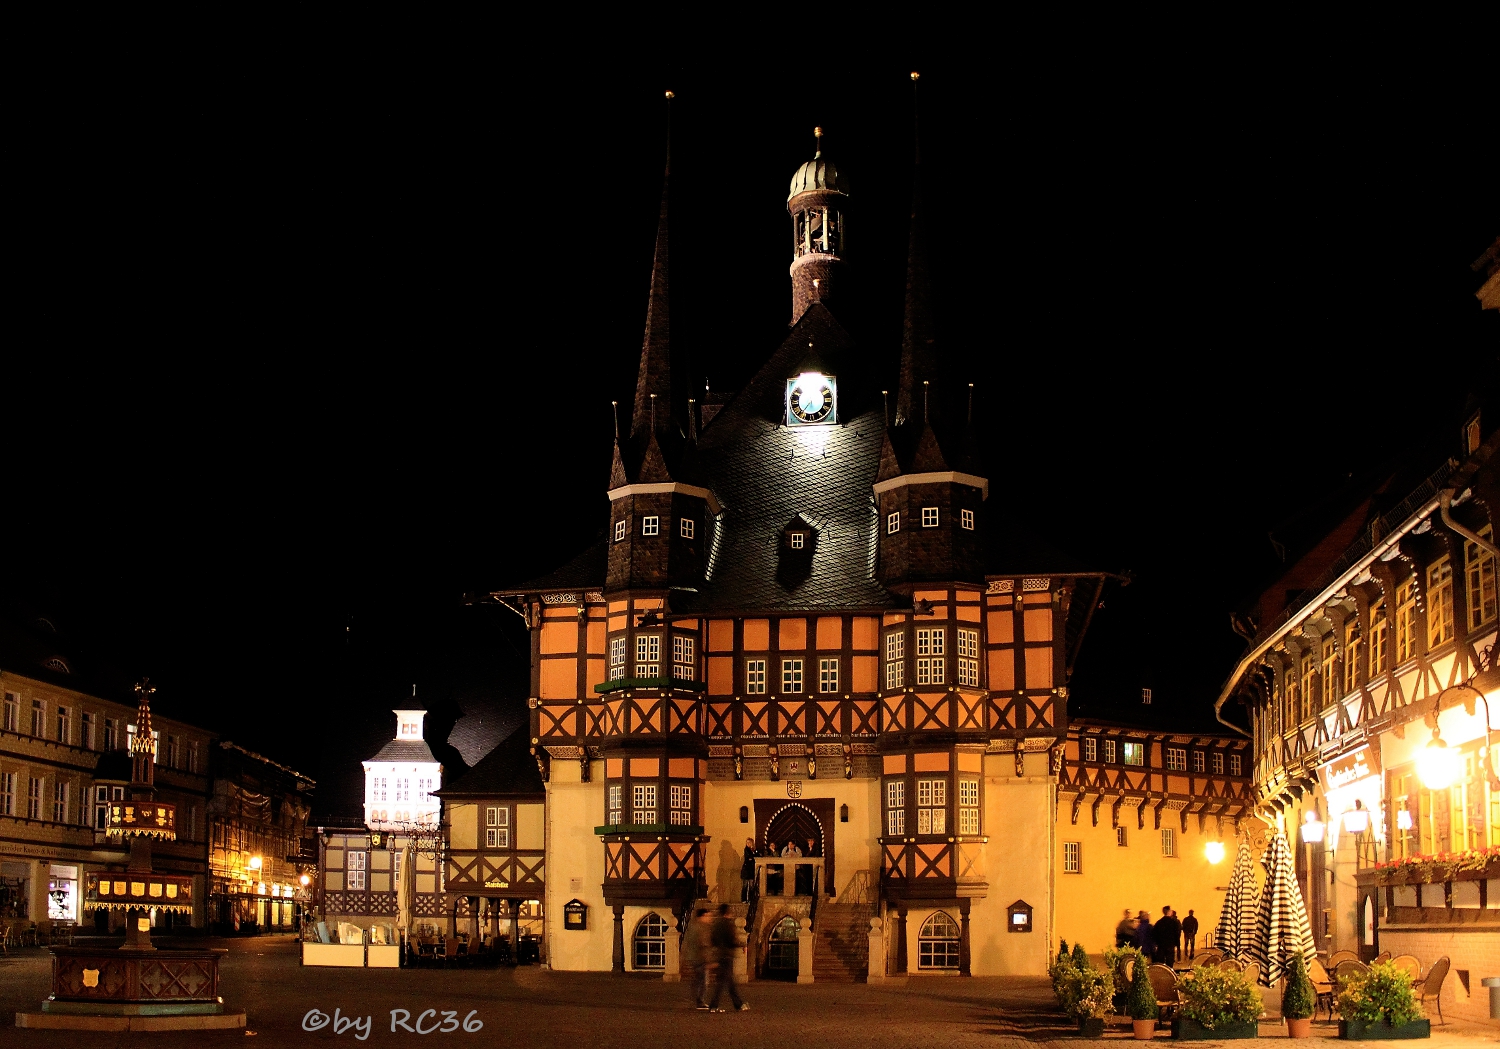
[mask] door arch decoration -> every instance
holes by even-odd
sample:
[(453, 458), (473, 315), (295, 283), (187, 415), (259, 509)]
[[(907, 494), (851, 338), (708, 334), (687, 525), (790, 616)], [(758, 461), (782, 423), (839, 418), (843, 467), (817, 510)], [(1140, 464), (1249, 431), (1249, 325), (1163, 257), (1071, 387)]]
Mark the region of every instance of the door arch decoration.
[(777, 810), (766, 823), (763, 846), (769, 853), (774, 844), (783, 845), (789, 839), (796, 841), (800, 847), (804, 847), (807, 840), (812, 837), (820, 854), (827, 851), (827, 837), (821, 819), (807, 806), (797, 802), (788, 802)]
[(754, 840), (763, 851), (770, 842), (783, 843), (784, 839), (768, 836), (768, 834), (786, 834), (781, 827), (772, 828), (772, 823), (779, 817), (785, 818), (794, 812), (799, 820), (807, 821), (814, 833), (801, 835), (812, 836), (821, 847), (823, 863), (823, 876), (820, 881), (823, 894), (834, 894), (837, 890), (835, 863), (837, 809), (833, 798), (804, 797), (796, 801), (780, 798), (757, 798), (753, 800)]

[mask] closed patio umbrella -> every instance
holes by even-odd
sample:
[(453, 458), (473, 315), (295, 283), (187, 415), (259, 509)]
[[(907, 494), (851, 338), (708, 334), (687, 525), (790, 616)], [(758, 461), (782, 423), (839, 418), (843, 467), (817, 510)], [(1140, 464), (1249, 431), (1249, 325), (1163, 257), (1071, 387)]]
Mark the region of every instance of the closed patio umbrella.
[(415, 897), (415, 857), (413, 847), (408, 843), (401, 851), (401, 873), (396, 887), (400, 927), (402, 934), (410, 939)]
[(1247, 842), (1242, 841), (1239, 846), (1215, 933), (1215, 944), (1228, 956), (1236, 956), (1245, 948), (1244, 933), (1244, 911), (1248, 908), (1254, 909), (1254, 882), (1251, 853)]
[(1248, 950), (1251, 959), (1261, 964), (1260, 983), (1266, 986), (1274, 985), (1285, 972), (1292, 958), (1301, 953), (1305, 963), (1310, 964), (1315, 956), (1315, 946), (1303, 898), (1295, 876), (1292, 856), (1285, 835), (1279, 832), (1270, 842), (1262, 859), (1267, 873), (1257, 909), (1255, 937)]

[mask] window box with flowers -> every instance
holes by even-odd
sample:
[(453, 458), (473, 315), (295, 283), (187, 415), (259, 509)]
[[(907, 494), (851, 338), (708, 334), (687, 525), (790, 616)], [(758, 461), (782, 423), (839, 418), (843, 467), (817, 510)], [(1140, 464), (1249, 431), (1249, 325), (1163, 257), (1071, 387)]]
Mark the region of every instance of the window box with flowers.
[(1376, 863), (1373, 869), (1376, 884), (1383, 885), (1425, 884), (1459, 880), (1479, 880), (1500, 876), (1500, 845), (1459, 852), (1448, 852), (1432, 855), (1418, 855)]

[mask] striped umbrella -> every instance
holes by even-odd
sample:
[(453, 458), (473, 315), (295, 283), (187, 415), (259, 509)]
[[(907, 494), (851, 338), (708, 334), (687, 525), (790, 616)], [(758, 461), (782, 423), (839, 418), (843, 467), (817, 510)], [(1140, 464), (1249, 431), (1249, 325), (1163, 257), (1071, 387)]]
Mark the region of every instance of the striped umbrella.
[[(1251, 855), (1248, 843), (1242, 841), (1238, 849), (1215, 934), (1215, 944), (1228, 956), (1235, 956), (1242, 950), (1244, 943), (1242, 929), (1245, 920), (1243, 913), (1247, 906), (1253, 905), (1254, 882)], [(1249, 893), (1245, 892), (1248, 884)]]
[(1304, 902), (1295, 876), (1291, 851), (1284, 834), (1278, 833), (1270, 842), (1262, 858), (1267, 873), (1257, 909), (1255, 937), (1249, 948), (1250, 959), (1261, 963), (1260, 983), (1269, 987), (1282, 977), (1292, 957), (1299, 953), (1308, 965), (1315, 958), (1315, 946)]

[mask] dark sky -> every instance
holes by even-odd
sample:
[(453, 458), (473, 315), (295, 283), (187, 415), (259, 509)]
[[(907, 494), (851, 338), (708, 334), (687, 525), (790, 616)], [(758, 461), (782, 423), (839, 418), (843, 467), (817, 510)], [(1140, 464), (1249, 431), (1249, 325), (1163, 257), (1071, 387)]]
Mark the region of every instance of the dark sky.
[(1137, 580), (1107, 595), (1073, 684), (1079, 708), (1104, 717), (1150, 685), (1162, 717), (1202, 716), (1242, 648), (1227, 617), (1277, 565), (1268, 537), (1349, 476), (1399, 450), (1404, 426), (1452, 409), (1473, 360), (1495, 358), (1500, 318), (1480, 314), (1470, 264), (1500, 231), (1485, 94), (1460, 77), (1285, 56), (1257, 67), (1167, 56), (1114, 65), (924, 50), (807, 69), (740, 62), (685, 46), (678, 52), (533, 67), (514, 59), (333, 62), (226, 58), (112, 75), (78, 65), (26, 99), (12, 151), (15, 326), (5, 353), (6, 590), (48, 610), (77, 641), (158, 682), (162, 704), (319, 777), (329, 809), (351, 806), (359, 765), (393, 730), (389, 708), (415, 683), (431, 708), (515, 703), (525, 697), (524, 635), (507, 612), (462, 606), (460, 595), (545, 570), (591, 538), (605, 521), (611, 398), (629, 403), (640, 344), (665, 142), (664, 89), (673, 89), (673, 340), (697, 375), (732, 390), (779, 344), (790, 312), (785, 186), (824, 125), (829, 153), (852, 181), (851, 261), (858, 289), (839, 312), (868, 348), (871, 369), (895, 370), (913, 146), (911, 68), (921, 68), (924, 191), (932, 214), (937, 314), (953, 392), (972, 380), (988, 434), (992, 500), (1080, 558)]

